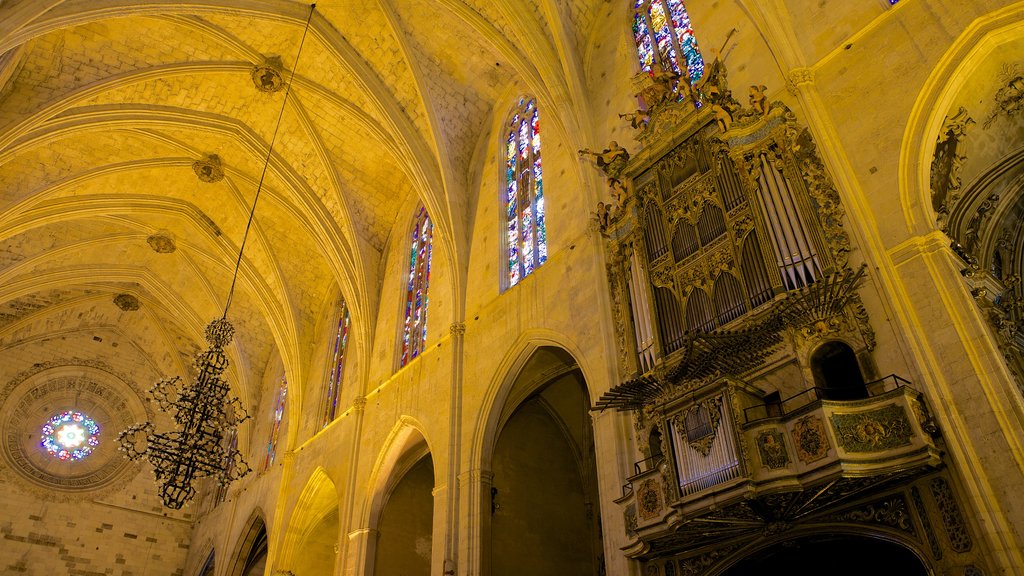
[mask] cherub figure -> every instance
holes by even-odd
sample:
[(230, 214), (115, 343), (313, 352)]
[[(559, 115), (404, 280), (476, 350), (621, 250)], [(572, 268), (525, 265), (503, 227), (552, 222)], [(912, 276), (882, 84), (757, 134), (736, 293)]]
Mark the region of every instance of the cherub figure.
[(650, 75), (653, 81), (653, 88), (651, 92), (654, 102), (650, 103), (652, 107), (663, 103), (672, 100), (678, 85), (682, 83), (678, 74), (671, 70), (665, 70), (658, 62), (654, 62), (651, 66)]
[(626, 166), (630, 157), (628, 152), (615, 141), (611, 141), (608, 147), (599, 153), (587, 148), (577, 151), (581, 157), (588, 156), (592, 158), (599, 169), (605, 173), (609, 180), (618, 180)]
[(763, 85), (751, 85), (749, 89), (749, 101), (751, 106), (758, 114), (763, 115), (767, 113), (768, 107), (768, 101), (767, 96), (765, 93), (767, 87)]
[(638, 109), (633, 113), (618, 114), (620, 118), (631, 120), (630, 121), (632, 128), (642, 130), (646, 128), (650, 120), (650, 113), (645, 110)]
[(721, 132), (725, 132), (729, 130), (733, 120), (731, 112), (720, 104), (714, 103), (710, 108), (714, 115), (714, 118), (718, 125)]
[(609, 187), (618, 204), (624, 200), (625, 187), (620, 179), (630, 157), (628, 152), (615, 141), (611, 141), (608, 147), (599, 153), (587, 148), (582, 149), (578, 151), (580, 157), (586, 156), (591, 157), (599, 169), (605, 173)]

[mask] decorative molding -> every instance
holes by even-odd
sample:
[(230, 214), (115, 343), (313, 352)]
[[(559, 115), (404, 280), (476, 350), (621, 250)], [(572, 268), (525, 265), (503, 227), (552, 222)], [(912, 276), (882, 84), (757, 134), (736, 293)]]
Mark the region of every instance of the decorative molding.
[(883, 500), (866, 504), (850, 510), (826, 516), (822, 519), (835, 521), (874, 524), (878, 524), (897, 529), (912, 535), (916, 534), (914, 528), (906, 501), (902, 495), (896, 495)]
[(216, 183), (220, 181), (224, 178), (224, 174), (220, 158), (217, 154), (210, 154), (194, 162), (192, 167), (199, 180), (206, 183)]
[(983, 125), (983, 129), (988, 129), (1000, 115), (1009, 118), (1019, 114), (1024, 110), (1024, 76), (1020, 73), (1018, 64), (1004, 63), (999, 76), (999, 81), (1003, 86), (993, 95), (994, 105), (993, 110), (986, 119)]
[(113, 299), (113, 303), (120, 309), (126, 312), (139, 310), (140, 306), (138, 298), (133, 295), (125, 293), (119, 293)]
[(912, 500), (918, 516), (920, 520), (933, 557), (937, 560), (941, 560), (943, 556), (942, 548), (940, 546), (929, 517), (919, 490), (917, 486), (912, 486), (910, 492)]
[(636, 499), (639, 509), (639, 515), (640, 519), (645, 520), (653, 519), (659, 516), (663, 508), (661, 491), (659, 490), (658, 481), (652, 478), (648, 478), (642, 482), (637, 491)]
[(624, 526), (627, 537), (632, 538), (636, 538), (637, 534), (636, 532), (637, 526), (637, 507), (635, 502), (631, 502), (626, 507), (624, 513)]
[(929, 485), (937, 508), (941, 516), (944, 529), (951, 547), (956, 552), (967, 552), (972, 548), (973, 544), (968, 528), (962, 515), (955, 496), (948, 482), (942, 476), (932, 480)]
[(261, 64), (254, 66), (250, 74), (251, 79), (255, 88), (261, 92), (270, 94), (278, 92), (284, 89), (285, 83), (282, 73), (284, 67), (280, 57), (275, 56), (267, 59)]
[(465, 335), (466, 329), (466, 324), (463, 322), (453, 322), (449, 327), (450, 335), (457, 337), (461, 337)]
[(165, 230), (161, 230), (154, 233), (147, 237), (147, 242), (148, 244), (154, 252), (162, 254), (172, 253), (176, 251), (176, 246), (173, 234)]
[(783, 433), (777, 430), (766, 430), (759, 433), (756, 439), (758, 451), (763, 467), (774, 469), (784, 468), (788, 465), (790, 461)]
[(840, 447), (849, 452), (874, 452), (897, 448), (911, 444), (914, 431), (903, 407), (895, 404), (890, 404), (874, 410), (856, 413), (835, 413), (831, 415), (830, 420)]
[(965, 153), (965, 142), (968, 129), (975, 123), (964, 107), (960, 107), (956, 113), (946, 117), (936, 142), (930, 169), (930, 184), (933, 210), (937, 213), (937, 223), (940, 230), (946, 231), (948, 218), (951, 210), (959, 198), (962, 184), (961, 175), (963, 164), (967, 157)]
[(805, 463), (810, 463), (824, 458), (830, 449), (830, 445), (822, 419), (815, 415), (809, 415), (800, 419), (794, 424), (793, 431), (794, 442), (799, 459)]
[(813, 68), (804, 68), (795, 68), (790, 70), (787, 75), (786, 82), (787, 89), (790, 94), (796, 95), (800, 86), (807, 84), (813, 84), (815, 80), (815, 72)]

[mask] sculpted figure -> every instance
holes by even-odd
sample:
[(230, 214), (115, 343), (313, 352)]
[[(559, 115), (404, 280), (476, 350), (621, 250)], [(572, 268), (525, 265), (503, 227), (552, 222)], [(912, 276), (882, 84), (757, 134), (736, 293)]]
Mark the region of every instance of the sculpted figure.
[(590, 157), (605, 174), (612, 193), (619, 205), (624, 199), (625, 188), (621, 181), (621, 175), (628, 163), (630, 157), (628, 152), (615, 141), (611, 141), (606, 149), (600, 152), (596, 152), (586, 147), (578, 151), (580, 157)]
[(759, 115), (763, 115), (767, 113), (768, 105), (767, 95), (765, 94), (766, 86), (762, 85), (751, 85), (749, 89), (749, 101), (751, 106)]
[(648, 111), (639, 109), (632, 113), (619, 114), (619, 117), (630, 121), (632, 128), (641, 130), (646, 128), (648, 123), (650, 120), (650, 115)]

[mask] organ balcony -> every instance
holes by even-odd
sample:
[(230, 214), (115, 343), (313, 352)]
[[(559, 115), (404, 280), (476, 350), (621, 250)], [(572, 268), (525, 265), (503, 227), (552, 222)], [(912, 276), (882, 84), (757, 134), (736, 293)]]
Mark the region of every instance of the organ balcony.
[(942, 457), (935, 440), (936, 429), (921, 396), (906, 380), (894, 375), (865, 385), (859, 399), (839, 399), (850, 392), (816, 386), (780, 402), (765, 402), (762, 392), (736, 379), (719, 380), (665, 404), (643, 410), (649, 457), (637, 463), (617, 503), (623, 508), (628, 532), (635, 542), (625, 550), (631, 557), (644, 558), (677, 548), (682, 537), (690, 549), (732, 538), (752, 530), (763, 531), (816, 516), (841, 501), (904, 478), (936, 469)]

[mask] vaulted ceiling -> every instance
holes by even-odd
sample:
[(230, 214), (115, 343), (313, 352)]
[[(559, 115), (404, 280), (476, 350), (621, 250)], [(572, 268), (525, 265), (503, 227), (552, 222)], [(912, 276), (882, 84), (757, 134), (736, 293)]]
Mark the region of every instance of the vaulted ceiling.
[[(276, 62), (284, 79), (295, 74), (267, 171), (228, 317), (239, 330), (231, 352), (233, 379), (254, 402), (265, 367), (277, 358), (302, 374), (319, 317), (341, 292), (366, 331), (373, 328), (386, 248), (404, 234), (414, 206), (421, 201), (434, 218), (438, 245), (459, 270), (467, 257), (475, 162), (491, 140), (490, 127), (512, 98), (527, 91), (550, 103), (549, 130), (578, 134), (588, 113), (583, 66), (596, 20), (613, 12), (603, 0), (322, 0), (317, 6), (297, 66), (296, 57), (310, 5), (289, 0), (197, 0), (186, 2), (123, 0), (7, 0), (0, 2), (0, 354), (60, 360), (89, 356), (128, 366), (137, 378), (186, 373), (190, 355), (200, 347), (203, 326), (223, 312), (240, 244), (285, 93), (258, 90), (253, 67)], [(220, 158), (223, 179), (200, 180), (193, 164), (213, 154)]]

